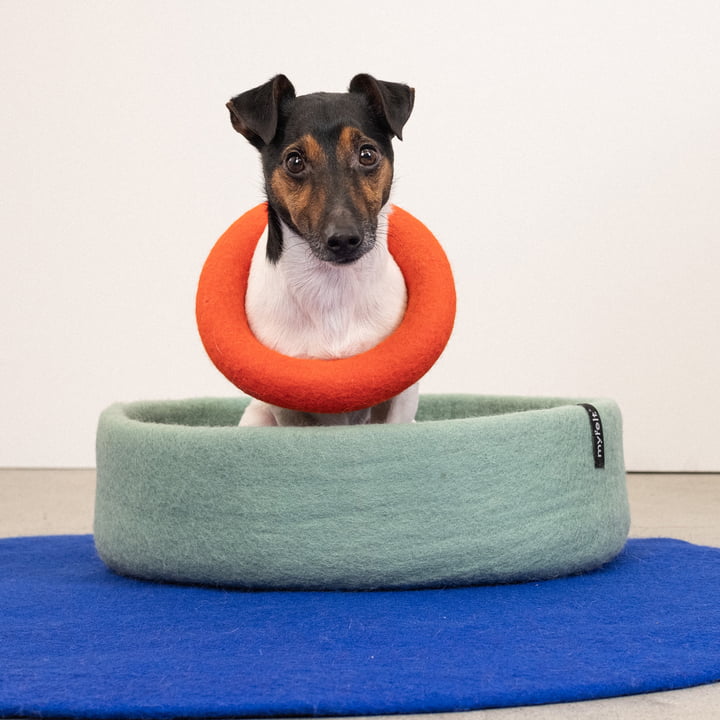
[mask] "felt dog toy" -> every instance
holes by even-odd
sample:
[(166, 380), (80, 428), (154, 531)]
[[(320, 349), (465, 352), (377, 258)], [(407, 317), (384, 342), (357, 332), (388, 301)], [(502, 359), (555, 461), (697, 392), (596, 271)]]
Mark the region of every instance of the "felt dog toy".
[(201, 272), (196, 299), (197, 324), (204, 347), (215, 366), (236, 386), (251, 396), (277, 406), (300, 411), (320, 413), (342, 413), (374, 406), (395, 396), (418, 381), (435, 363), (448, 342), (454, 322), (456, 301), (453, 277), (446, 255), (434, 236), (418, 219), (396, 206), (389, 216), (388, 247), (403, 274), (408, 294), (407, 307), (401, 323), (391, 335), (369, 350), (351, 357), (331, 360), (294, 358), (278, 353), (259, 342), (250, 328), (245, 311), (245, 299), (252, 256), (267, 223), (267, 205), (261, 204), (244, 214), (221, 236), (211, 251)]

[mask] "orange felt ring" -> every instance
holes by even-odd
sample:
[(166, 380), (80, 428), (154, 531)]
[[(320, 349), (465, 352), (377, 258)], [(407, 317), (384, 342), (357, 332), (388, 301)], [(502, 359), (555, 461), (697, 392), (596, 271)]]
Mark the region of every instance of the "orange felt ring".
[(408, 295), (407, 308), (401, 323), (391, 335), (369, 350), (351, 357), (330, 360), (293, 358), (268, 348), (257, 340), (248, 323), (245, 310), (245, 298), (252, 256), (267, 223), (267, 206), (263, 203), (244, 214), (220, 237), (207, 258), (200, 277), (196, 301), (197, 324), (204, 347), (213, 363), (232, 383), (251, 396), (280, 407), (316, 413), (340, 413), (373, 406), (398, 394), (419, 380), (434, 364), (448, 342), (454, 322), (456, 301), (453, 277), (447, 257), (435, 237), (419, 220), (396, 206), (389, 216), (388, 247), (404, 276)]

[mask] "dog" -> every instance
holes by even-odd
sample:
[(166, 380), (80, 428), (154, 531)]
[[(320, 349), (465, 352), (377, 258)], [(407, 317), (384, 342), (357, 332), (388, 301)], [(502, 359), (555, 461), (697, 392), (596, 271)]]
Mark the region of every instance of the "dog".
[[(297, 96), (287, 76), (279, 74), (263, 85), (234, 96), (227, 104), (233, 127), (260, 152), (268, 210), (268, 227), (253, 256), (246, 295), (246, 313), (252, 331), (261, 343), (283, 354), (295, 357), (325, 359), (349, 357), (370, 349), (392, 333), (404, 315), (407, 297), (403, 276), (387, 248), (389, 202), (394, 170), (393, 137), (400, 139), (414, 104), (414, 89), (404, 84), (380, 81), (365, 73), (354, 76), (346, 93), (315, 93)], [(241, 426), (306, 426), (412, 422), (419, 404), (417, 383), (394, 398), (370, 408), (338, 414), (299, 412), (252, 399), (239, 422)]]

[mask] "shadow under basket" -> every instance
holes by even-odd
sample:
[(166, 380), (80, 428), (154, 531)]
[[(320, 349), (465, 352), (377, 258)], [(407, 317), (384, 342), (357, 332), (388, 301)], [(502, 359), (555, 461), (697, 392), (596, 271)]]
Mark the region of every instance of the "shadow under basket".
[(614, 558), (624, 546), (629, 527), (620, 411), (613, 401), (547, 398), (458, 395), (424, 395), (414, 424), (300, 428), (238, 428), (247, 398), (143, 401), (110, 406), (100, 417), (97, 438), (96, 548), (104, 562), (117, 573), (151, 580), (259, 589), (355, 590), (440, 587), (542, 580), (592, 570)]

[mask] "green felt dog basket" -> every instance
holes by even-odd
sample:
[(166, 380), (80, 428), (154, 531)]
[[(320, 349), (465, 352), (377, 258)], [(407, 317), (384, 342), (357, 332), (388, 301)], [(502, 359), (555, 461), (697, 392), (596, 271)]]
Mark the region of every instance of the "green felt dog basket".
[(236, 427), (248, 399), (197, 399), (112, 405), (100, 417), (97, 440), (96, 548), (106, 564), (119, 573), (147, 579), (251, 588), (316, 589), (353, 589), (433, 587), (540, 580), (593, 569), (612, 559), (623, 547), (629, 527), (620, 412), (611, 400), (590, 400), (600, 418), (591, 418), (591, 410), (567, 399), (442, 395), (421, 397), (416, 424), (302, 428), (242, 428)]

